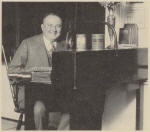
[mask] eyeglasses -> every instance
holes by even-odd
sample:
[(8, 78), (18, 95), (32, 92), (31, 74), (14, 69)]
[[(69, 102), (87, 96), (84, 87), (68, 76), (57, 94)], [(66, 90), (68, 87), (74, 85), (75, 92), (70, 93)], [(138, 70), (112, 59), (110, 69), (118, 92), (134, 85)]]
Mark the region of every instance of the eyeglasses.
[(53, 29), (53, 28), (57, 29), (61, 29), (62, 27), (62, 25), (60, 24), (56, 25), (50, 24), (45, 24), (44, 26), (47, 28)]

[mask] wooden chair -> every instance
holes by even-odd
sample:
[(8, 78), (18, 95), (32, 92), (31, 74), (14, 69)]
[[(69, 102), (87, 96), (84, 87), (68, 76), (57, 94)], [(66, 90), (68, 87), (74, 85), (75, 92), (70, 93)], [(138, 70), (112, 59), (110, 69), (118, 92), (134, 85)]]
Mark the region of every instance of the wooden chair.
[(6, 65), (7, 77), (8, 75), (9, 84), (11, 92), (14, 105), (15, 108), (14, 109), (15, 112), (20, 113), (16, 128), (16, 130), (20, 130), (22, 125), (23, 125), (23, 117), (25, 109), (24, 111), (24, 109), (20, 109), (19, 107), (18, 100), (18, 93), (19, 89), (18, 85), (15, 81), (12, 83), (9, 81), (11, 81), (8, 74), (8, 65), (6, 57), (5, 52), (3, 45), (2, 46), (2, 51), (4, 59), (5, 65)]

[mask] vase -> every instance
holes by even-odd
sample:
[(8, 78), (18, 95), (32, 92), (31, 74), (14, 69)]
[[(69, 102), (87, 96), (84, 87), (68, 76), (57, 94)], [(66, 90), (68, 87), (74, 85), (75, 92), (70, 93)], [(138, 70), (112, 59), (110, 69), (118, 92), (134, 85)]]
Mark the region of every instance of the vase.
[[(108, 30), (110, 41), (110, 47), (113, 48), (114, 48), (114, 35), (112, 29), (109, 27), (108, 26)], [(107, 22), (115, 28), (115, 17), (112, 13), (111, 15), (108, 15), (107, 20)]]

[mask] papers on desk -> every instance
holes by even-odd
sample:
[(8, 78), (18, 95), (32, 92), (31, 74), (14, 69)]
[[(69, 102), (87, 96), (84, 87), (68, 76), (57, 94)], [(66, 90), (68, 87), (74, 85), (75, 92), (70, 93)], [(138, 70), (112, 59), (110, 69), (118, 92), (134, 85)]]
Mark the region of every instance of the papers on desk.
[(31, 74), (27, 74), (17, 73), (11, 73), (13, 74), (8, 74), (9, 77), (14, 78), (23, 78), (30, 79), (31, 78)]

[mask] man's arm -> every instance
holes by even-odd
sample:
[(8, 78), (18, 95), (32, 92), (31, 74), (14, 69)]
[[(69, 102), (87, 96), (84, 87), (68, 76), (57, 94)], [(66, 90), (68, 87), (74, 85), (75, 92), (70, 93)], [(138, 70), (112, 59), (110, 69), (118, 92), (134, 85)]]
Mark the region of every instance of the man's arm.
[(27, 53), (28, 52), (27, 49), (27, 40), (23, 40), (21, 44), (17, 50), (13, 58), (13, 59), (10, 64), (8, 68), (8, 72), (11, 73), (18, 73), (23, 71), (27, 61), (28, 56)]

